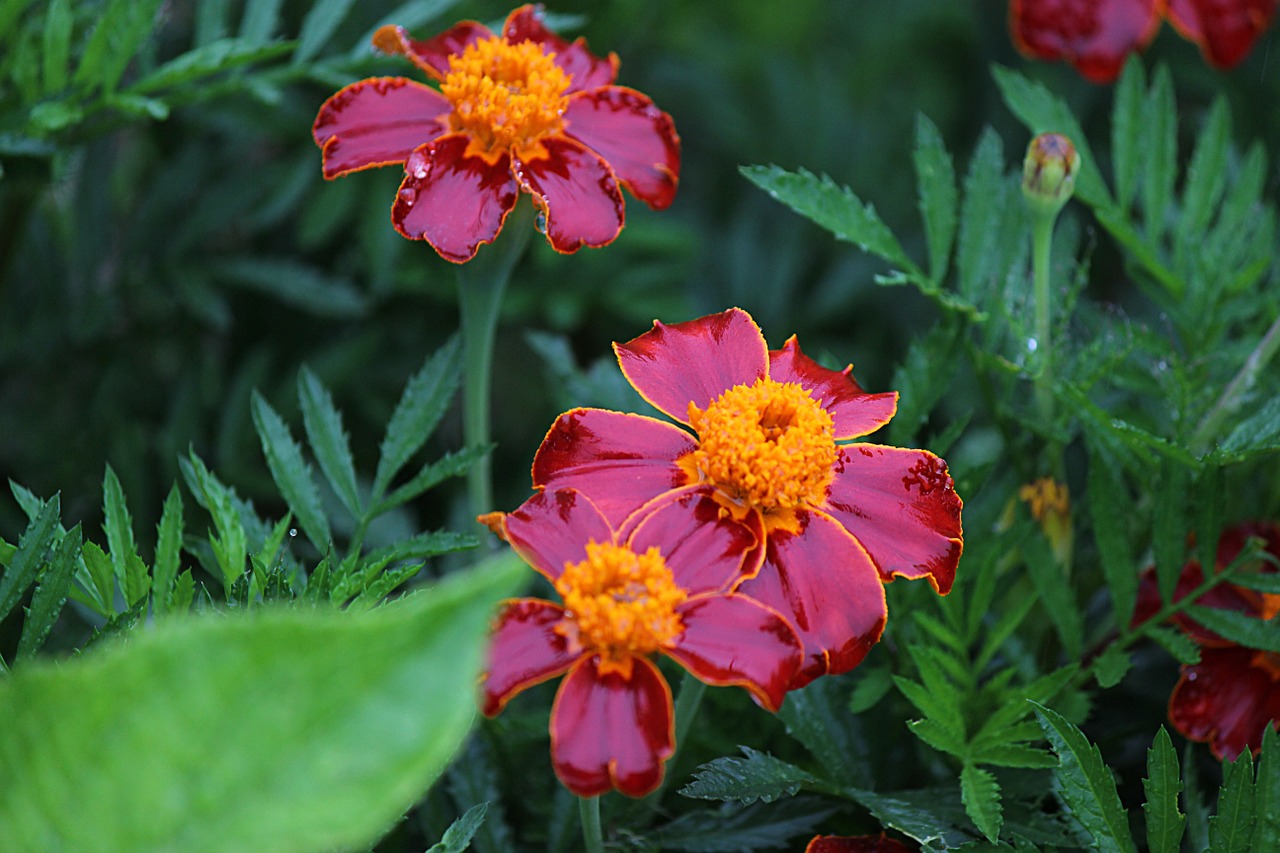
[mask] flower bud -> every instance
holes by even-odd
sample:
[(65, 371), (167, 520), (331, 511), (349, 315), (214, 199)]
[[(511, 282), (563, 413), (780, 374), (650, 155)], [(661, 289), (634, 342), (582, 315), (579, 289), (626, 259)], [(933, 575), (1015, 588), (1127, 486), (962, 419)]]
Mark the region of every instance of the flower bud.
[(1054, 216), (1074, 193), (1075, 179), (1080, 167), (1080, 159), (1071, 141), (1064, 134), (1046, 133), (1035, 137), (1029, 145), (1024, 163), (1022, 190), (1028, 204), (1034, 212)]

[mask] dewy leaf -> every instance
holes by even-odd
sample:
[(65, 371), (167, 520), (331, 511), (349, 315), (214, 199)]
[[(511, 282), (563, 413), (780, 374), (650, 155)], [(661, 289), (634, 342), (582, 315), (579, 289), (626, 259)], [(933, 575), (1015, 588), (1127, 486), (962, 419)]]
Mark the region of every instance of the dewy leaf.
[(82, 536), (80, 526), (76, 525), (73, 529), (65, 534), (54, 550), (48, 565), (32, 597), (32, 601), (25, 620), (15, 659), (21, 661), (28, 659), (38, 651), (61, 612), (66, 600), (81, 550)]
[(489, 803), (481, 803), (472, 807), (465, 813), (451, 824), (442, 837), (441, 841), (428, 849), (427, 853), (461, 853), (468, 848), (476, 832), (484, 822)]
[(312, 371), (305, 366), (299, 371), (298, 392), (307, 437), (319, 466), (343, 504), (354, 517), (359, 517), (361, 509), (353, 458), (348, 437), (343, 427), (341, 414), (336, 408), (328, 391)]
[(1273, 621), (1259, 619), (1241, 612), (1193, 605), (1186, 611), (1190, 618), (1204, 627), (1239, 645), (1274, 653), (1280, 653), (1280, 632)]
[(1117, 206), (1126, 212), (1132, 203), (1138, 182), (1137, 178), (1140, 165), (1143, 161), (1145, 153), (1140, 147), (1144, 137), (1141, 111), (1146, 88), (1145, 75), (1141, 59), (1135, 54), (1129, 57), (1115, 90), (1112, 117), (1112, 156)]
[(960, 776), (962, 800), (971, 819), (984, 836), (993, 844), (997, 842), (1003, 820), (999, 785), (991, 773), (966, 762), (962, 768)]
[(311, 470), (303, 458), (300, 446), (296, 443), (284, 421), (256, 390), (252, 397), (252, 411), (254, 423), (262, 444), (263, 451), (273, 478), (308, 538), (320, 553), (324, 553), (330, 546), (332, 535)]
[(59, 523), (60, 505), (59, 495), (55, 496), (42, 504), (20, 539), (16, 550), (0, 581), (0, 619), (6, 618), (35, 579), (53, 542), (56, 528)]
[(679, 791), (683, 796), (701, 799), (738, 802), (748, 804), (758, 801), (769, 803), (782, 798), (795, 796), (803, 787), (822, 788), (822, 782), (802, 769), (767, 754), (742, 746), (743, 758), (724, 757), (702, 765), (694, 773), (694, 780)]
[(954, 167), (936, 125), (922, 113), (917, 115), (916, 144), (913, 158), (918, 180), (919, 206), (924, 223), (929, 256), (929, 278), (936, 284), (940, 284), (946, 274), (956, 227), (957, 193)]
[(1143, 780), (1146, 801), (1143, 807), (1146, 819), (1147, 843), (1150, 853), (1178, 853), (1185, 828), (1186, 818), (1178, 809), (1178, 795), (1182, 788), (1177, 757), (1167, 732), (1162, 725), (1158, 730), (1152, 745), (1147, 754), (1148, 775)]
[(788, 172), (776, 166), (744, 166), (739, 168), (743, 175), (775, 199), (834, 234), (838, 239), (858, 245), (863, 251), (877, 255), (899, 268), (913, 273), (916, 269), (892, 233), (875, 212), (874, 207), (861, 201), (852, 191), (838, 185), (826, 176), (819, 177), (802, 169), (795, 172)]
[(114, 574), (126, 599), (126, 605), (131, 607), (146, 594), (145, 569), (142, 578), (138, 576), (135, 563), (138, 559), (131, 519), (122, 487), (113, 469), (107, 464), (103, 482), (104, 504), (104, 528)]
[(970, 827), (957, 789), (951, 787), (881, 793), (847, 788), (842, 793), (867, 809), (884, 827), (897, 830), (932, 849), (953, 849), (978, 838)]
[(1260, 804), (1255, 819), (1252, 849), (1256, 851), (1280, 850), (1280, 809), (1273, 805), (1280, 802), (1280, 735), (1273, 726), (1268, 726), (1264, 732), (1258, 760), (1255, 784), (1255, 803)]
[[(1252, 754), (1246, 749), (1236, 761), (1223, 761), (1223, 782), (1220, 792), (1216, 814), (1209, 819), (1210, 853), (1249, 853), (1252, 841), (1255, 809)], [(1271, 809), (1276, 804), (1266, 804)]]
[(55, 666), (31, 665), (0, 686), (0, 778), (30, 780), (30, 784), (0, 786), (0, 835), (16, 850), (231, 851), (305, 851), (366, 848), (422, 794), (454, 754), (475, 717), (475, 682), (494, 605), (515, 590), (527, 571), (517, 556), (506, 554), (484, 565), (448, 578), (436, 586), (364, 615), (325, 608), (274, 608), (163, 622), (153, 629)]
[(1047, 739), (1060, 760), (1055, 772), (1060, 798), (1075, 818), (1092, 837), (1097, 849), (1106, 853), (1137, 853), (1129, 831), (1125, 809), (1120, 802), (1115, 783), (1097, 747), (1089, 742), (1080, 730), (1056, 712), (1032, 702)]
[(389, 422), (381, 447), (380, 458), (374, 481), (372, 502), (377, 503), (392, 480), (414, 453), (427, 441), (443, 416), (460, 384), (461, 370), (461, 351), (457, 337), (451, 339), (427, 359), (423, 366), (408, 382)]
[(152, 574), (152, 607), (155, 612), (162, 613), (168, 609), (170, 597), (179, 571), (183, 531), (183, 505), (180, 491), (174, 483), (165, 501), (157, 531), (157, 541), (155, 559)]

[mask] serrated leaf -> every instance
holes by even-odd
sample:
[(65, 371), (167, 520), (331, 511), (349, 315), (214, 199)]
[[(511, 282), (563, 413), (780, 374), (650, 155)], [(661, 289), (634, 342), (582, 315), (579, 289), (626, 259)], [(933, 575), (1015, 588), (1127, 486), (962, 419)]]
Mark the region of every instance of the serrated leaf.
[(179, 460), (179, 467), (189, 488), (198, 501), (211, 515), (217, 534), (210, 541), (225, 590), (229, 592), (233, 584), (244, 573), (247, 556), (247, 540), (243, 521), (233, 492), (219, 481), (207, 468), (199, 457), (192, 450), (186, 458)]
[[(791, 736), (801, 743), (818, 762), (829, 777), (842, 784), (870, 783), (868, 768), (868, 751), (860, 721), (851, 717), (846, 707), (848, 680), (835, 677), (820, 678), (801, 689), (790, 691), (778, 714)], [(858, 684), (868, 681), (867, 675), (878, 673), (885, 692), (891, 687), (886, 669), (870, 670), (864, 667), (858, 671), (863, 675)]]
[(919, 207), (925, 227), (925, 233), (929, 256), (930, 280), (939, 284), (946, 275), (951, 250), (956, 230), (957, 192), (954, 166), (935, 124), (921, 112), (917, 117), (916, 142), (913, 158), (918, 181)]
[(1228, 640), (1239, 645), (1268, 652), (1280, 653), (1280, 632), (1274, 622), (1257, 618), (1241, 612), (1193, 605), (1186, 610), (1187, 614), (1191, 619)]
[(473, 845), (477, 853), (506, 853), (516, 848), (513, 833), (506, 817), (498, 770), (494, 764), (492, 751), (482, 738), (473, 737), (469, 739), (463, 750), (448, 772), (446, 778), (449, 795), (458, 809), (480, 801), (487, 804), (487, 817), (473, 837)]
[(1098, 849), (1104, 853), (1137, 853), (1129, 831), (1126, 813), (1119, 799), (1115, 783), (1097, 747), (1089, 742), (1078, 728), (1056, 712), (1032, 702), (1047, 739), (1060, 760), (1055, 772), (1059, 793), (1064, 805), (1091, 836)]
[(820, 825), (838, 811), (838, 807), (812, 797), (799, 797), (775, 803), (741, 808), (728, 803), (716, 811), (699, 810), (687, 813), (648, 834), (650, 840), (662, 851), (688, 851), (692, 853), (741, 853), (745, 851), (795, 849), (792, 839), (812, 837)]
[(484, 822), (488, 806), (486, 802), (475, 805), (453, 822), (443, 835), (441, 841), (428, 849), (427, 853), (461, 853), (468, 848), (477, 831)]
[(1271, 805), (1280, 802), (1280, 735), (1273, 725), (1265, 728), (1258, 760), (1254, 791), (1256, 803), (1261, 806), (1256, 810), (1252, 847), (1253, 851), (1280, 850), (1280, 809)]
[(527, 570), (517, 556), (505, 554), (483, 567), (456, 574), (430, 590), (366, 614), (354, 615), (326, 608), (274, 608), (165, 622), (129, 640), (54, 666), (31, 665), (0, 685), (0, 779), (42, 779), (42, 785), (0, 785), (0, 834), (15, 850), (180, 850), (189, 851), (365, 849), (422, 794), (459, 747), (475, 716), (474, 690), (494, 605), (517, 587)]
[(341, 413), (336, 408), (328, 391), (311, 370), (303, 365), (298, 376), (298, 395), (308, 441), (322, 471), (347, 510), (355, 517), (359, 517), (362, 511), (350, 442), (343, 426)]
[(65, 88), (69, 78), (70, 45), (73, 26), (72, 3), (68, 0), (50, 0), (45, 10), (41, 44), (41, 53), (43, 76), (43, 88), (46, 93), (55, 93)]
[(869, 811), (883, 827), (899, 831), (932, 850), (949, 850), (978, 838), (969, 826), (958, 789), (954, 788), (931, 788), (917, 790), (882, 793), (846, 788), (843, 793)]
[(56, 530), (59, 523), (60, 499), (57, 494), (43, 503), (35, 513), (21, 537), (13, 556), (0, 579), (0, 619), (7, 617), (31, 584), (35, 581), (53, 543)]
[(1000, 787), (992, 774), (967, 762), (962, 768), (960, 776), (962, 801), (970, 818), (987, 839), (993, 844), (997, 842), (1003, 820)]
[(898, 268), (909, 271), (915, 268), (888, 227), (880, 219), (872, 205), (863, 202), (850, 190), (837, 184), (825, 175), (820, 177), (802, 169), (791, 173), (776, 166), (742, 166), (739, 172), (776, 200), (833, 233), (836, 238), (859, 246), (863, 251), (880, 256)]
[(1181, 664), (1190, 665), (1200, 662), (1200, 647), (1183, 632), (1169, 628), (1144, 624), (1142, 628), (1143, 633), (1158, 644)]
[(179, 568), (184, 524), (182, 498), (175, 482), (165, 501), (157, 531), (157, 542), (152, 577), (152, 607), (156, 613), (161, 614), (167, 611)]
[(457, 337), (451, 339), (428, 358), (421, 369), (408, 381), (389, 423), (381, 446), (379, 463), (375, 474), (372, 502), (377, 503), (392, 480), (415, 452), (420, 449), (434, 431), (461, 383), (461, 351)]
[(1182, 760), (1182, 775), (1185, 785), (1184, 801), (1187, 818), (1187, 838), (1191, 849), (1197, 851), (1207, 851), (1209, 846), (1209, 812), (1204, 795), (1199, 786), (1198, 776), (1199, 772), (1195, 744), (1188, 741), (1185, 745)]
[(1127, 626), (1131, 620), (1136, 602), (1138, 580), (1124, 527), (1125, 521), (1133, 513), (1133, 505), (1122, 478), (1110, 456), (1095, 442), (1090, 441), (1088, 476), (1085, 495), (1099, 558), (1111, 597), (1114, 619), (1117, 626)]
[(457, 451), (451, 451), (436, 461), (425, 464), (412, 479), (399, 486), (380, 502), (374, 510), (373, 515), (381, 514), (419, 496), (447, 479), (464, 475), (491, 451), (492, 446), (467, 448)]
[(1178, 853), (1185, 828), (1186, 818), (1178, 809), (1178, 795), (1182, 788), (1177, 757), (1170, 738), (1162, 725), (1158, 730), (1152, 745), (1147, 754), (1147, 776), (1142, 780), (1146, 801), (1143, 806), (1146, 820), (1148, 849), (1153, 853)]
[[(255, 44), (236, 38), (221, 38), (182, 54), (161, 65), (149, 74), (128, 87), (127, 93), (140, 95), (172, 90), (176, 100), (181, 100), (179, 87), (218, 73), (278, 56), (288, 52), (291, 46), (288, 42), (273, 42), (265, 44)], [(207, 4), (203, 2), (199, 5), (203, 9)]]
[(924, 719), (907, 721), (907, 725), (910, 731), (932, 748), (956, 757), (965, 757), (969, 750), (962, 733), (957, 731), (953, 724), (943, 722), (937, 718), (929, 717)]
[(189, 610), (194, 598), (194, 580), (190, 570), (185, 570), (178, 577), (174, 584), (169, 600), (167, 613), (184, 613)]
[(1140, 147), (1143, 137), (1141, 112), (1146, 89), (1145, 75), (1141, 59), (1134, 53), (1127, 62), (1115, 90), (1112, 117), (1112, 156), (1117, 206), (1123, 211), (1127, 211), (1133, 200), (1138, 182), (1139, 167), (1146, 157)]
[(348, 319), (364, 316), (368, 309), (367, 300), (351, 279), (332, 275), (314, 267), (287, 258), (237, 257), (212, 263), (207, 267), (210, 273), (227, 282), (273, 296), (283, 303), (315, 316)]
[(1023, 744), (1012, 743), (976, 746), (971, 744), (970, 756), (973, 762), (1003, 767), (1016, 768), (1046, 769), (1056, 766), (1058, 761), (1054, 755), (1042, 749)]
[[(1249, 853), (1253, 836), (1255, 809), (1252, 754), (1246, 749), (1236, 761), (1223, 761), (1223, 782), (1220, 792), (1216, 814), (1209, 819), (1210, 853)], [(1275, 804), (1266, 804), (1273, 808)]]
[(92, 91), (114, 91), (126, 67), (152, 32), (157, 22), (157, 13), (163, 0), (109, 0), (85, 47), (73, 80), (75, 86)]
[(863, 666), (858, 671), (860, 675), (849, 698), (848, 712), (857, 715), (869, 710), (880, 702), (893, 688), (892, 671), (887, 667)]
[(255, 389), (252, 396), (252, 411), (254, 423), (272, 476), (302, 529), (318, 552), (324, 553), (330, 547), (332, 535), (310, 467), (303, 458), (301, 447), (296, 443), (284, 421)]
[(303, 21), (297, 46), (292, 59), (293, 65), (302, 65), (317, 56), (347, 15), (354, 0), (322, 0), (311, 7)]
[(986, 127), (978, 141), (965, 176), (956, 257), (959, 291), (967, 298), (981, 305), (986, 303), (982, 297), (989, 289), (1000, 265), (996, 263), (997, 253), (1003, 250), (998, 225), (1007, 195), (1009, 182), (1006, 176), (1000, 136), (991, 127)]
[(1231, 431), (1222, 441), (1218, 449), (1221, 454), (1239, 459), (1244, 459), (1256, 453), (1267, 452), (1280, 448), (1280, 397), (1273, 397), (1262, 402), (1256, 411), (1239, 420)]
[(398, 541), (373, 551), (362, 560), (369, 562), (390, 561), (413, 559), (424, 559), (476, 547), (480, 540), (472, 534), (442, 530), (424, 532)]
[(1068, 658), (1077, 659), (1081, 655), (1084, 633), (1083, 618), (1072, 586), (1068, 581), (1063, 568), (1054, 556), (1051, 546), (1042, 531), (1037, 529), (1022, 542), (1027, 573), (1044, 612), (1053, 626)]
[(1214, 99), (1203, 128), (1198, 135), (1198, 141), (1187, 170), (1178, 227), (1179, 242), (1197, 239), (1207, 228), (1224, 190), (1226, 181), (1230, 127), (1230, 113), (1226, 99), (1220, 95)]
[(1172, 199), (1177, 167), (1177, 118), (1172, 79), (1167, 67), (1161, 66), (1155, 73), (1152, 86), (1145, 101), (1143, 113), (1144, 169), (1142, 185), (1146, 238), (1156, 244), (1165, 232), (1166, 219)]
[(126, 607), (134, 606), (147, 593), (143, 581), (146, 577), (145, 566), (140, 579), (137, 569), (138, 558), (131, 520), (123, 490), (113, 469), (107, 464), (103, 483), (104, 505), (104, 528), (114, 573), (126, 600)]
[(81, 527), (77, 525), (64, 535), (53, 551), (46, 570), (42, 575), (34, 593), (24, 623), (15, 659), (20, 662), (31, 658), (41, 647), (61, 612), (67, 597), (80, 554), (82, 539)]
[(1099, 686), (1105, 689), (1113, 687), (1120, 682), (1131, 668), (1132, 662), (1131, 655), (1117, 644), (1110, 644), (1093, 663), (1093, 673)]
[(681, 795), (692, 798), (722, 801), (735, 801), (747, 805), (758, 801), (769, 803), (782, 798), (793, 797), (803, 788), (822, 789), (822, 783), (817, 778), (800, 768), (749, 747), (741, 746), (744, 757), (723, 757), (702, 765), (694, 773), (694, 780), (678, 791)]
[(280, 11), (284, 0), (247, 0), (239, 34), (241, 38), (250, 43), (262, 43), (270, 39), (275, 33), (280, 21)]
[(115, 577), (110, 557), (93, 541), (84, 541), (82, 551), (82, 556), (89, 579), (92, 584), (92, 596), (103, 605), (99, 611), (102, 615), (110, 617), (115, 615)]
[(893, 681), (903, 695), (927, 718), (948, 732), (948, 742), (964, 744), (964, 720), (957, 703), (957, 696), (954, 687), (943, 688), (942, 694), (938, 694), (928, 687), (904, 677), (894, 675)]

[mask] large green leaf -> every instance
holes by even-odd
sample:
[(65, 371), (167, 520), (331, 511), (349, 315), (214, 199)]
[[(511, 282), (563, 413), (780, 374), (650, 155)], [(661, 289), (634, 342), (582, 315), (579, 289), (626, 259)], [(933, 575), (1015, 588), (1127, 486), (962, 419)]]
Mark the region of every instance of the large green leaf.
[(1142, 780), (1147, 802), (1143, 806), (1146, 817), (1147, 843), (1150, 853), (1178, 853), (1185, 828), (1186, 818), (1178, 809), (1178, 795), (1182, 788), (1179, 771), (1177, 756), (1167, 731), (1161, 725), (1148, 753), (1148, 776)]
[(312, 851), (366, 846), (426, 790), (457, 749), (475, 717), (474, 688), (493, 607), (524, 575), (521, 561), (509, 553), (396, 603), (359, 616), (331, 609), (270, 609), (172, 621), (58, 666), (31, 666), (0, 686), (0, 779), (25, 781), (0, 786), (0, 834), (14, 850)]
[(703, 765), (694, 773), (694, 780), (679, 791), (682, 795), (693, 798), (726, 801), (732, 800), (746, 804), (761, 801), (768, 803), (783, 798), (795, 796), (802, 788), (821, 788), (820, 780), (800, 768), (769, 755), (743, 746), (744, 757), (724, 757)]

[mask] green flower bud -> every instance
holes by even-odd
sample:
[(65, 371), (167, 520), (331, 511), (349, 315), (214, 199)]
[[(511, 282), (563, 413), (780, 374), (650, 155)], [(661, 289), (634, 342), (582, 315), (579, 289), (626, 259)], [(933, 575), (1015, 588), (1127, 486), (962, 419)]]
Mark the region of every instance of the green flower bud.
[(1080, 168), (1081, 162), (1073, 144), (1065, 135), (1047, 132), (1036, 137), (1029, 144), (1024, 164), (1022, 187), (1024, 196), (1033, 212), (1054, 217), (1073, 194), (1076, 176)]

